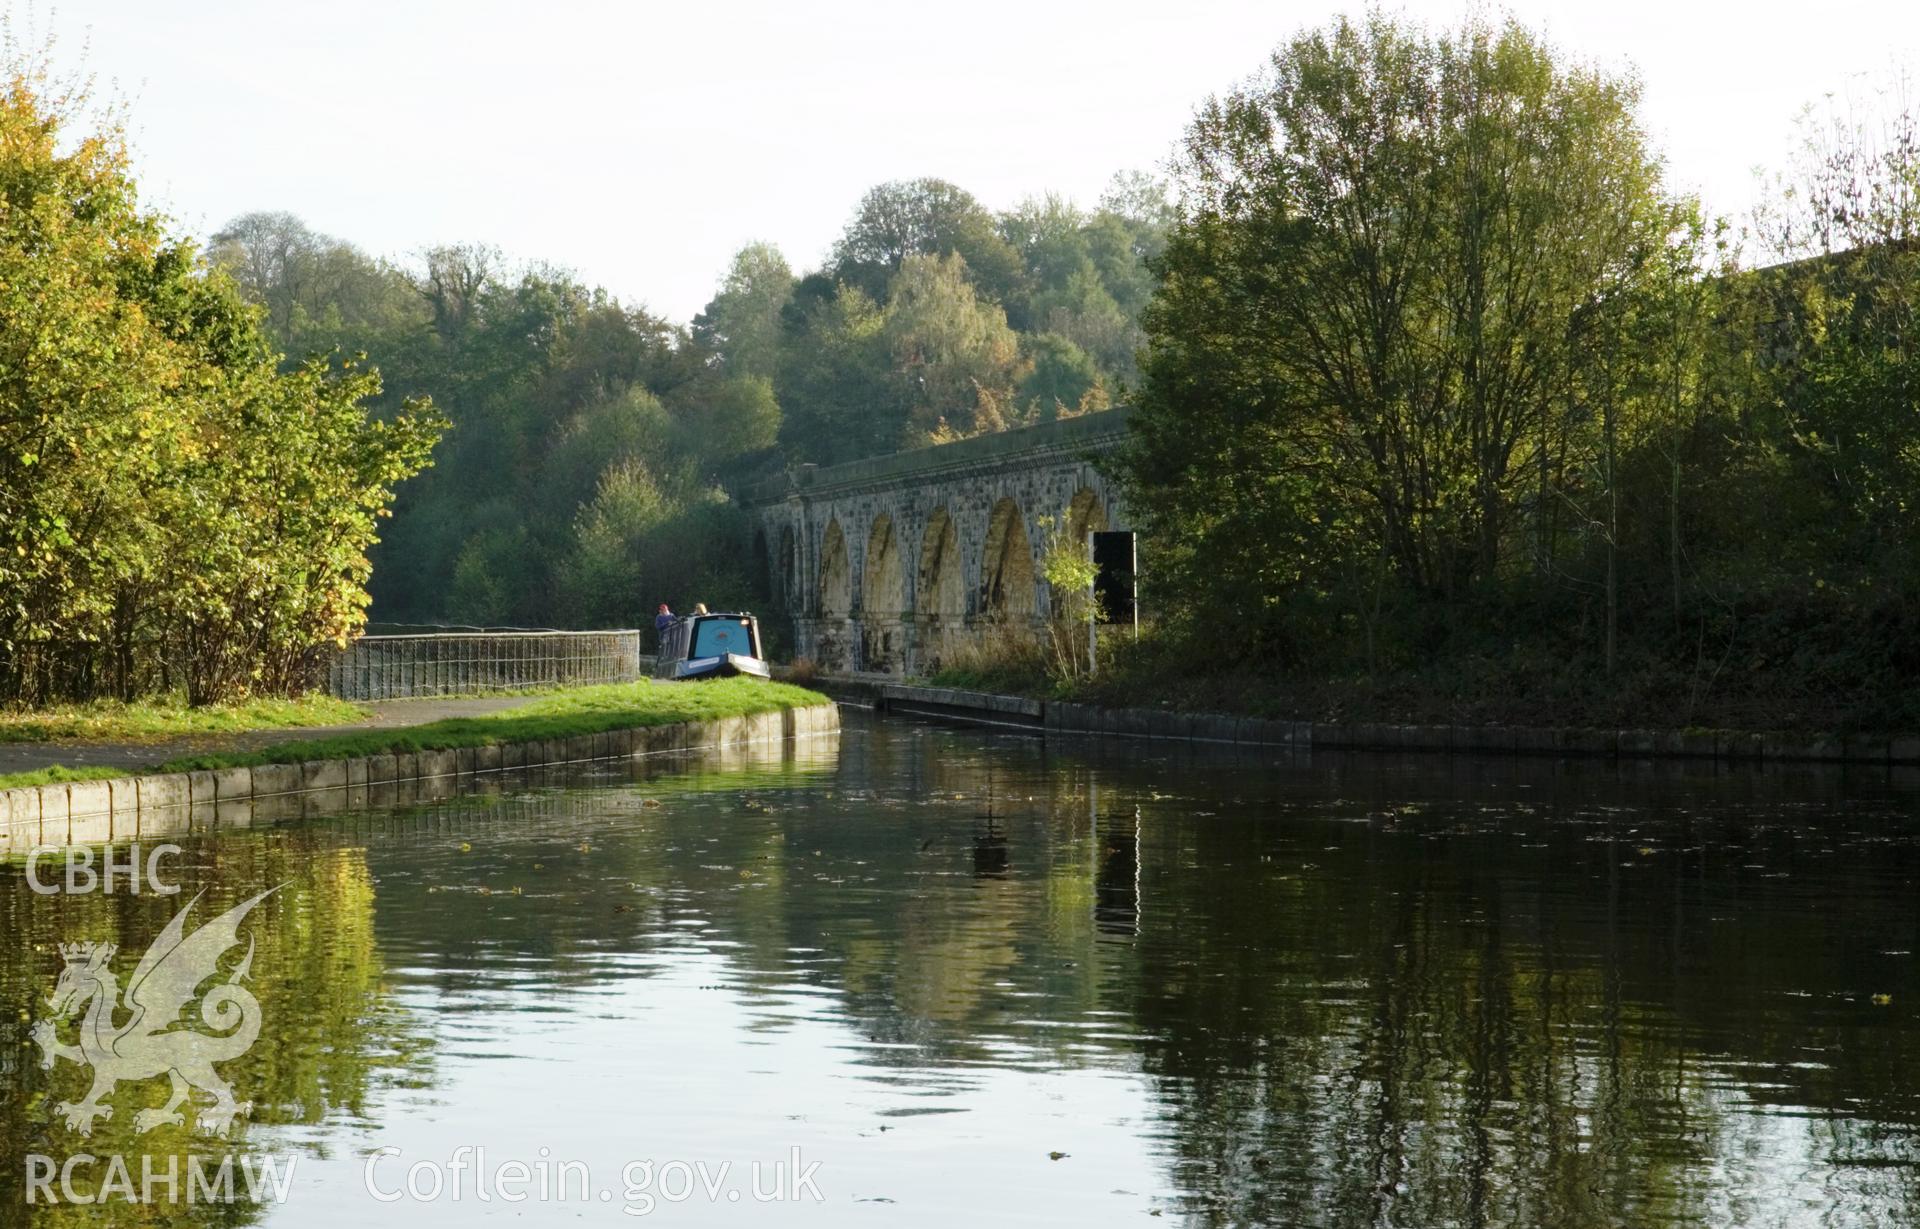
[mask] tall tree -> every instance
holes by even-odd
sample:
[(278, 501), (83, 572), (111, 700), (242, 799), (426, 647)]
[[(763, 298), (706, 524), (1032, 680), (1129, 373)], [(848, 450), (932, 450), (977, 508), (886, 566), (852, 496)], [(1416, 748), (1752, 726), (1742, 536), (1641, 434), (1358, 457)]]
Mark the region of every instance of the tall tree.
[(1795, 158), (1757, 219), (1762, 236), (1776, 254), (1801, 263), (1768, 281), (1782, 344), (1773, 381), (1789, 411), (1795, 464), (1824, 498), (1829, 532), (1815, 536), (1856, 566), (1870, 559), (1883, 566), (1897, 558), (1902, 578), (1920, 583), (1920, 548), (1914, 541), (1911, 518), (1920, 507), (1920, 117), (1910, 81), (1900, 80), (1878, 98), (1803, 116)]
[(1495, 573), (1521, 524), (1514, 520), (1542, 421), (1565, 410), (1567, 336), (1576, 312), (1631, 280), (1675, 224), (1636, 116), (1636, 84), (1562, 59), (1524, 27), (1473, 22), (1446, 36), (1380, 14), (1301, 35), (1275, 52), (1263, 78), (1204, 105), (1188, 134), (1178, 175), (1188, 211), (1163, 256), (1165, 283), (1145, 322), (1152, 343), (1130, 469), (1137, 506), (1169, 548), (1168, 562), (1195, 592), (1231, 584), (1250, 609), (1279, 610), (1367, 551), (1377, 552), (1413, 592), (1454, 596)]
[(212, 237), (210, 257), (225, 268), (242, 290), (265, 308), (265, 323), (283, 338), (291, 332), (295, 308), (312, 289), (314, 268), (327, 241), (294, 215), (286, 212), (253, 212), (234, 219)]
[(783, 312), (793, 297), (795, 280), (791, 268), (775, 246), (757, 242), (741, 249), (734, 257), (718, 293), (694, 320), (692, 332), (695, 341), (715, 353), (729, 375), (772, 379), (777, 372)]
[(862, 287), (874, 299), (884, 301), (890, 281), (911, 255), (936, 256), (960, 255), (972, 282), (986, 296), (1003, 304), (1018, 294), (1023, 271), (1019, 256), (1002, 236), (994, 216), (967, 191), (941, 179), (926, 178), (882, 184), (868, 191), (831, 255), (830, 270), (835, 280)]
[(232, 220), (211, 238), (208, 259), (230, 277), (246, 297), (264, 308), (262, 323), (272, 341), (294, 361), (338, 348), (348, 352), (377, 349), (390, 356), (411, 345), (410, 335), (426, 327), (426, 311), (405, 271), (369, 257), (354, 246), (315, 232), (293, 214), (256, 211)]
[(898, 449), (904, 416), (899, 387), (889, 378), (891, 366), (882, 311), (868, 294), (854, 286), (833, 287), (824, 277), (804, 281), (788, 314), (777, 395), (783, 416), (779, 439), (791, 457), (808, 462), (831, 463)]
[(1005, 429), (1019, 344), (998, 306), (978, 295), (967, 280), (965, 261), (957, 255), (943, 257), (909, 255), (893, 280), (883, 330), (892, 362), (892, 380), (900, 390), (906, 416), (904, 447)]

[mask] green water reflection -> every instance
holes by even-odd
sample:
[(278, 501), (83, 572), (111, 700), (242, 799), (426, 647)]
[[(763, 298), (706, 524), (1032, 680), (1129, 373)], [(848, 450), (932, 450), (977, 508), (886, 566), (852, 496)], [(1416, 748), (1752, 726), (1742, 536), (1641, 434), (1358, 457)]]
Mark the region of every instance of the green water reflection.
[[(1890, 776), (1351, 758), (1280, 760), (1129, 745), (1114, 749), (858, 721), (795, 756), (666, 773), (509, 782), (487, 794), (374, 813), (184, 838), (183, 898), (35, 896), (16, 865), (0, 869), (0, 1021), (13, 1022), (0, 1068), (0, 1223), (242, 1224), (627, 1222), (621, 1166), (636, 1157), (737, 1164), (805, 1153), (826, 1202), (683, 1201), (654, 1209), (678, 1223), (1103, 1223), (1152, 1214), (1201, 1225), (1864, 1225), (1913, 1223), (1919, 1105), (1920, 791)], [(92, 1139), (76, 1140), (51, 1109), (84, 1093), (88, 1074), (68, 1063), (43, 1071), (26, 1027), (44, 1014), (66, 941), (112, 939), (127, 971), (185, 898), (204, 889), (200, 918), (283, 881), (250, 921), (262, 1039), (222, 1071), (255, 1109), (231, 1149), (298, 1158), (285, 1203), (26, 1208), (24, 1157), (217, 1153), (229, 1147), (172, 1127), (136, 1137), (132, 1112), (165, 1099), (165, 1081), (123, 1086)], [(363, 1183), (370, 1152), (399, 1149), (380, 1181), (397, 1188), (408, 1164), (478, 1147), (495, 1159), (580, 1159), (611, 1198), (580, 1203), (376, 1202)]]

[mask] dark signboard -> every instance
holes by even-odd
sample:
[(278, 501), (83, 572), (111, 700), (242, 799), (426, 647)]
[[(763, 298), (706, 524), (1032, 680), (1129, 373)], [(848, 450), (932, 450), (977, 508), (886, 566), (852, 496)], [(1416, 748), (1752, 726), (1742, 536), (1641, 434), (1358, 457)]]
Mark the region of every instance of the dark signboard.
[(1091, 534), (1091, 559), (1095, 568), (1094, 593), (1099, 622), (1132, 626), (1137, 623), (1137, 569), (1136, 534), (1131, 531), (1096, 531)]

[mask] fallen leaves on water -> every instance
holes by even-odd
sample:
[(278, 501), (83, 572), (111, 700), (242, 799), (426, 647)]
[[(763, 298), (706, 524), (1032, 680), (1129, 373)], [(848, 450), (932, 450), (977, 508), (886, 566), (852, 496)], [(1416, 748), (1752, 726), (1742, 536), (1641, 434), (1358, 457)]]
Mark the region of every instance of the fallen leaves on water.
[(1885, 993), (1877, 993), (1872, 996), (1872, 1003), (1877, 1006), (1885, 1006), (1890, 1005), (1892, 998), (1891, 994)]
[(1070, 1154), (1060, 1151), (1050, 1151), (1048, 1154), (1050, 1160), (1055, 1161), (1068, 1157)]

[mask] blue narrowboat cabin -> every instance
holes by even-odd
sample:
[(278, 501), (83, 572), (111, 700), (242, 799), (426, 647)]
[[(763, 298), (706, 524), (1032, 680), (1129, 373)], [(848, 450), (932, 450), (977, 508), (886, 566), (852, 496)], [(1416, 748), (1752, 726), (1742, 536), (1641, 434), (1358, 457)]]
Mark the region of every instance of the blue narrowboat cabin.
[(672, 680), (688, 680), (737, 676), (770, 678), (770, 669), (763, 659), (757, 620), (751, 613), (703, 613), (679, 619), (663, 632), (654, 671), (655, 677)]

